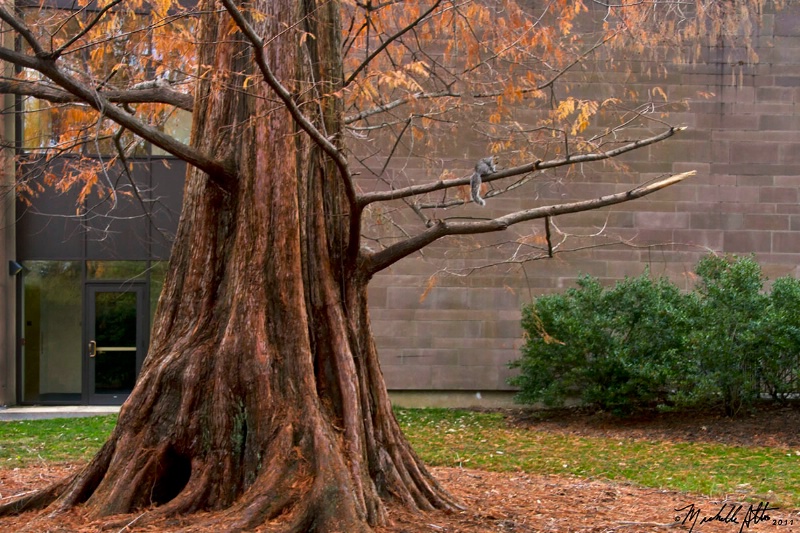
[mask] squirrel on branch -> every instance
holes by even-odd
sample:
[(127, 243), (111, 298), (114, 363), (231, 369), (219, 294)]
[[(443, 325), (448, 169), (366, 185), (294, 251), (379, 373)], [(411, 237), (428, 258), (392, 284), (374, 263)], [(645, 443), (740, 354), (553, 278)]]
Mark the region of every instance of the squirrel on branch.
[(471, 179), (471, 195), (474, 202), (481, 206), (485, 206), (485, 200), (481, 197), (480, 192), (483, 177), (496, 172), (496, 165), (495, 156), (489, 156), (479, 160), (474, 169)]

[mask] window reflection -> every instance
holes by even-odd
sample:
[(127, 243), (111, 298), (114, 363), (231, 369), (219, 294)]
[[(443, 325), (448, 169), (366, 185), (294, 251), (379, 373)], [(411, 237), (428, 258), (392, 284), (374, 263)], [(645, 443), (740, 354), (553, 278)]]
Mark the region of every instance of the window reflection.
[(87, 279), (110, 280), (118, 280), (122, 281), (133, 280), (141, 280), (145, 278), (147, 274), (148, 266), (147, 261), (95, 261), (91, 260), (87, 262)]
[(139, 322), (138, 317), (137, 292), (109, 291), (97, 291), (94, 295), (94, 339), (96, 343), (95, 370), (95, 394), (128, 394), (133, 388), (136, 378), (136, 370)]
[[(21, 312), (22, 328), (19, 389), (22, 403), (81, 403), (84, 383), (82, 370), (84, 364), (83, 323), (85, 288), (82, 278), (82, 261), (23, 261)], [(95, 393), (117, 393), (131, 388), (135, 379), (137, 342), (133, 336), (139, 324), (152, 326), (152, 319), (163, 284), (168, 262), (162, 261), (85, 261), (86, 283), (101, 282), (94, 291), (95, 345), (106, 350), (105, 357), (96, 359)], [(145, 293), (139, 306), (136, 293), (149, 287), (149, 295)], [(148, 313), (150, 320), (139, 315)], [(134, 346), (133, 350), (118, 349)], [(149, 279), (149, 286), (141, 283)]]
[(22, 400), (27, 403), (81, 401), (81, 342), (82, 290), (80, 261), (26, 261), (23, 286), (23, 331), (21, 373)]
[[(190, 17), (171, 16), (168, 21), (154, 14), (135, 12), (129, 9), (119, 9), (107, 12), (93, 30), (69, 45), (59, 61), (83, 82), (99, 91), (122, 90), (147, 80), (163, 79), (175, 83), (185, 83), (190, 77), (188, 73), (194, 63), (195, 45), (192, 34), (196, 21)], [(80, 153), (92, 156), (117, 154), (116, 136), (126, 156), (165, 155), (162, 150), (152, 148), (146, 143), (99, 114), (89, 106), (81, 104), (55, 104), (29, 97), (21, 98), (22, 116), (22, 146), (25, 151), (36, 152), (55, 149), (62, 153)], [(75, 37), (97, 14), (91, 9), (77, 11), (40, 7), (27, 7), (22, 10), (24, 18), (41, 43), (55, 50)], [(162, 104), (142, 104), (131, 104), (125, 108), (141, 119), (184, 142), (189, 142), (191, 113)], [(20, 76), (22, 80), (47, 86), (47, 82), (37, 72), (25, 69)]]

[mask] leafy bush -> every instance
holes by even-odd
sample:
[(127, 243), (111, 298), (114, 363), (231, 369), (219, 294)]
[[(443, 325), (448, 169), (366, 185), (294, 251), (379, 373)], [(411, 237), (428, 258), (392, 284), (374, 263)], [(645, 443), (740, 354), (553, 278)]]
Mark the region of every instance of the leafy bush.
[(732, 415), (753, 404), (759, 395), (759, 368), (763, 350), (762, 324), (769, 299), (762, 292), (764, 280), (760, 268), (752, 257), (733, 258), (708, 255), (701, 260), (695, 269), (701, 280), (697, 288), (699, 304), (688, 343), (690, 347), (689, 359), (696, 368), (693, 379), (684, 384), (681, 390), (685, 398), (691, 398), (694, 403), (705, 405), (721, 404), (726, 414)]
[(763, 391), (767, 393), (775, 400), (785, 403), (791, 396), (800, 394), (800, 317), (800, 280), (788, 277), (778, 279), (774, 282), (763, 320), (762, 334), (763, 344), (760, 371)]
[(526, 404), (541, 401), (548, 405), (562, 405), (567, 398), (578, 398), (582, 403), (620, 414), (626, 414), (638, 408), (664, 401), (668, 393), (669, 377), (674, 370), (672, 362), (676, 354), (682, 352), (682, 344), (689, 321), (682, 311), (684, 298), (676, 287), (663, 279), (653, 280), (646, 275), (620, 282), (613, 289), (604, 290), (598, 280), (588, 277), (580, 278), (577, 289), (570, 289), (566, 293), (544, 296), (523, 309), (523, 327), (527, 335), (522, 358), (511, 364), (521, 371), (511, 382), (521, 388), (517, 398)]
[(685, 295), (667, 279), (652, 279), (648, 272), (605, 289), (596, 278), (582, 277), (576, 287), (563, 293), (543, 296), (523, 308), (523, 326), (526, 336), (521, 358), (510, 364), (521, 372), (509, 382), (520, 388), (517, 398), (522, 403), (542, 402), (548, 406), (561, 405), (568, 399), (576, 399), (583, 404), (623, 415), (653, 405), (684, 407), (721, 406), (729, 416), (748, 408), (764, 393), (781, 402), (800, 392), (800, 281), (792, 278), (777, 279), (770, 294), (763, 293), (764, 279), (759, 266), (752, 257), (722, 257), (710, 255), (697, 263), (698, 284), (695, 291)]

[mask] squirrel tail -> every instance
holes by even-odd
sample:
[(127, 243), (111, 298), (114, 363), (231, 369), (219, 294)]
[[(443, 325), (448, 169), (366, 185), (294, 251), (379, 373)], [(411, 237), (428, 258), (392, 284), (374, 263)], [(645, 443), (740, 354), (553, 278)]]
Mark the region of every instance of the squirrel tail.
[(473, 201), (477, 204), (481, 206), (485, 206), (485, 201), (480, 195), (480, 191), (482, 183), (480, 174), (476, 172), (472, 175), (471, 182), (471, 194)]

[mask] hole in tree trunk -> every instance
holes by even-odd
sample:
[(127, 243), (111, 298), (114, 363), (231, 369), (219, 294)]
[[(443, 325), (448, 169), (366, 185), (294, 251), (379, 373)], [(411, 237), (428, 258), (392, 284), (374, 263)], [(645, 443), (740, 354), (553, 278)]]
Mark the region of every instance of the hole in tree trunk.
[(164, 454), (161, 461), (156, 481), (151, 493), (151, 502), (156, 505), (162, 505), (167, 503), (177, 496), (181, 492), (188, 482), (191, 474), (191, 463), (189, 458), (178, 453), (170, 446)]

